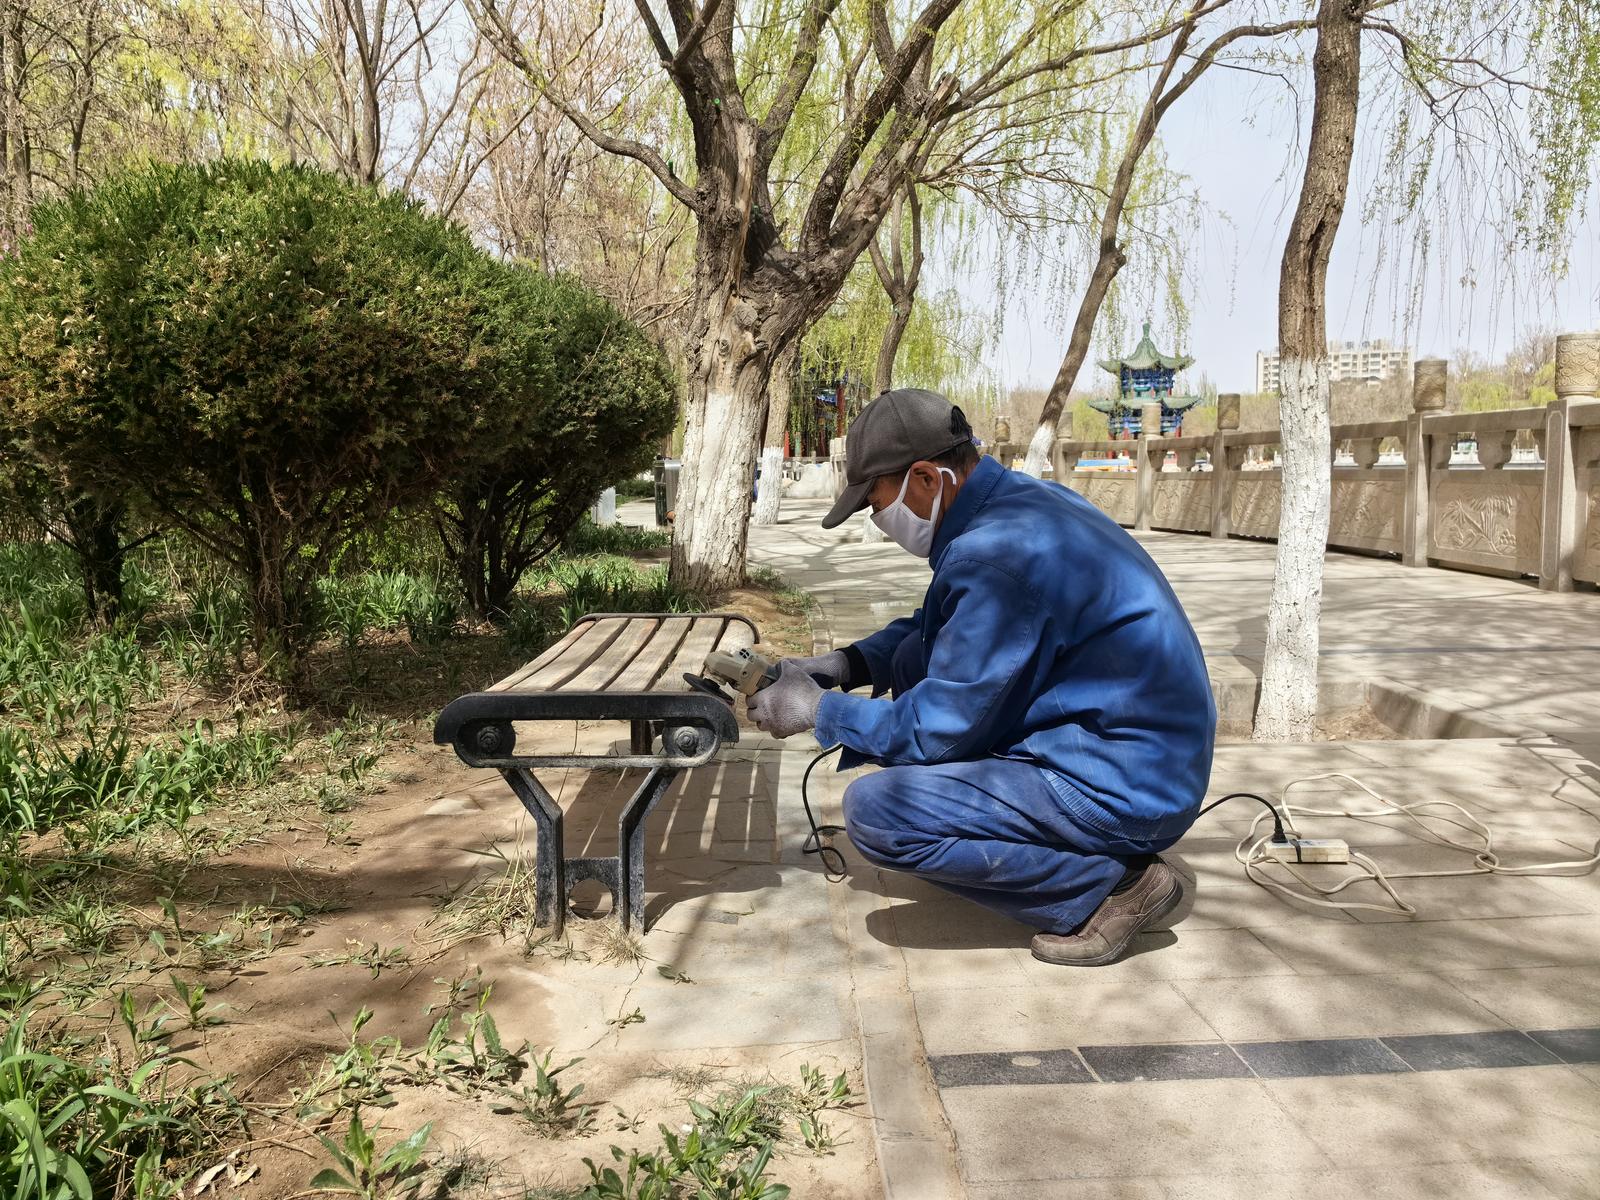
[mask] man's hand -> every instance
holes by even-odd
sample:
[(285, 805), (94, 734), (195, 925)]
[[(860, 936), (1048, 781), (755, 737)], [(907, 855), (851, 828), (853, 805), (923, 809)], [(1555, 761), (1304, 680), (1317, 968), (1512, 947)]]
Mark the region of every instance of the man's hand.
[(789, 659), (781, 664), (779, 678), (747, 699), (747, 713), (757, 727), (775, 737), (782, 738), (814, 728), (823, 691), (802, 664), (808, 660)]
[(825, 654), (809, 657), (784, 659), (784, 663), (791, 663), (814, 678), (825, 688), (838, 687), (845, 679), (849, 672), (849, 661), (842, 650), (835, 650)]

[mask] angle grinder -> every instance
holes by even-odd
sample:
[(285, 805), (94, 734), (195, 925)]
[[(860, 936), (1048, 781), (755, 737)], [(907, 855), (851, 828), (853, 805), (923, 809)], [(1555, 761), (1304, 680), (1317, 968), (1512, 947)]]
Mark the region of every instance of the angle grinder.
[(683, 679), (697, 690), (716, 697), (732, 706), (737, 698), (722, 685), (747, 698), (778, 679), (779, 661), (742, 648), (731, 652), (714, 650), (708, 654), (700, 675), (684, 671)]

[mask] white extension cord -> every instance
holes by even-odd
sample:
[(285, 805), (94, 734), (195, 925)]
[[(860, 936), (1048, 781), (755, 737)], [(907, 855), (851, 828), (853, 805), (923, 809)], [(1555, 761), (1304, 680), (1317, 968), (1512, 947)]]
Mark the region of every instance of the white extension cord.
[[(1295, 815), (1363, 819), (1404, 818), (1413, 823), (1424, 840), (1473, 856), (1474, 866), (1457, 870), (1386, 872), (1368, 856), (1352, 848), (1349, 855), (1350, 864), (1361, 868), (1328, 887), (1318, 883), (1267, 850), (1273, 834), (1257, 838), (1257, 828), (1269, 813), (1259, 813), (1234, 853), (1252, 882), (1303, 902), (1339, 910), (1359, 909), (1405, 916), (1414, 915), (1418, 910), (1403, 899), (1392, 885), (1391, 880), (1486, 875), (1586, 874), (1600, 864), (1600, 840), (1596, 841), (1595, 853), (1583, 860), (1514, 866), (1503, 865), (1494, 848), (1493, 830), (1461, 805), (1441, 799), (1402, 804), (1388, 800), (1354, 777), (1337, 771), (1298, 779), (1285, 786), (1279, 807), (1286, 833), (1291, 837), (1299, 837), (1292, 826)], [(1382, 806), (1368, 810), (1315, 808), (1289, 804), (1288, 795), (1295, 786), (1326, 779), (1341, 779), (1355, 786)], [(1349, 900), (1326, 900), (1356, 883), (1372, 881), (1395, 902), (1391, 905)], [(1284, 869), (1307, 890), (1302, 891), (1267, 876), (1262, 869), (1268, 864)], [(1482, 844), (1454, 840), (1426, 823), (1435, 822), (1465, 831)], [(1453, 810), (1461, 818), (1432, 811), (1441, 809)]]

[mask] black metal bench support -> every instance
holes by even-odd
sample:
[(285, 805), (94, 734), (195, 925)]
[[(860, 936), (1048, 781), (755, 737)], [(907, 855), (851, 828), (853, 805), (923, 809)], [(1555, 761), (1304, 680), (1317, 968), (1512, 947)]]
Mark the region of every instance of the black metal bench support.
[(564, 927), (570, 886), (587, 879), (597, 879), (610, 890), (614, 911), (626, 931), (636, 923), (643, 930), (645, 897), (644, 876), (645, 822), (679, 772), (674, 766), (653, 766), (625, 805), (618, 822), (618, 853), (614, 856), (566, 858), (564, 847), (564, 811), (527, 767), (504, 768), (501, 772), (535, 821), (538, 832), (535, 863), (535, 926), (552, 928), (559, 937)]

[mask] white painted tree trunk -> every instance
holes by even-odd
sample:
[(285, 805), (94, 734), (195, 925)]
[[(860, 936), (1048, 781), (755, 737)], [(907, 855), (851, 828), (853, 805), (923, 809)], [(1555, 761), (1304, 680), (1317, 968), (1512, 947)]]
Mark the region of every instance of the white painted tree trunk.
[(1266, 650), (1253, 737), (1260, 741), (1306, 741), (1312, 739), (1317, 704), (1319, 629), (1323, 583), (1323, 563), (1329, 527), (1331, 491), (1330, 373), (1327, 360), (1284, 359), (1281, 369), (1280, 416), (1282, 455), (1280, 517), (1273, 589), (1266, 620)]
[(756, 501), (753, 516), (753, 524), (760, 526), (776, 525), (779, 519), (781, 495), (783, 452), (781, 447), (766, 446), (762, 451)]
[(1056, 420), (1038, 425), (1031, 437), (1022, 468), (1024, 473), (1034, 478), (1042, 478), (1046, 467), (1050, 464), (1052, 447), (1056, 437), (1058, 414)]
[(743, 580), (745, 550), (765, 388), (765, 370), (758, 381), (746, 377), (758, 374), (748, 366), (739, 381), (745, 385), (737, 390), (725, 385), (707, 389), (700, 404), (691, 403), (685, 434), (673, 540), (673, 578), (690, 588), (714, 594), (738, 586)]

